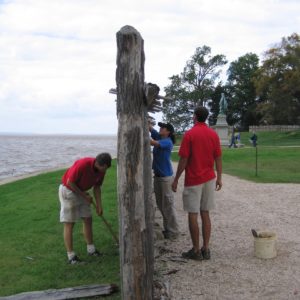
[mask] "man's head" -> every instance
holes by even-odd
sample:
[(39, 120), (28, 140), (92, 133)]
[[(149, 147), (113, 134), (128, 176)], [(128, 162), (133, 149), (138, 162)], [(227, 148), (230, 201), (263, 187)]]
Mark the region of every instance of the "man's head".
[(194, 113), (194, 117), (196, 121), (201, 122), (205, 122), (209, 114), (208, 110), (204, 107), (203, 106), (199, 106), (195, 108)]
[(110, 154), (108, 153), (101, 153), (96, 156), (95, 167), (98, 171), (105, 172), (111, 165), (111, 163), (112, 159)]
[(166, 123), (158, 122), (158, 126), (160, 127), (160, 135), (164, 137), (170, 137), (174, 145), (175, 141), (174, 128), (172, 124), (168, 123)]

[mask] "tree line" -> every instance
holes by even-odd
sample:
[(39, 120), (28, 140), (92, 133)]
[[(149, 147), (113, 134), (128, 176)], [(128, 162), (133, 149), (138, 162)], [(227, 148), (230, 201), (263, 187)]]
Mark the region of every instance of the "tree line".
[(225, 56), (221, 54), (212, 56), (210, 47), (205, 45), (197, 48), (195, 52), (187, 62), (182, 72), (169, 78), (171, 82), (165, 89), (165, 94), (173, 100), (163, 101), (163, 115), (164, 121), (171, 122), (179, 133), (191, 126), (191, 115), (196, 105), (204, 105), (210, 109), (209, 125), (215, 125), (219, 111), (219, 101), (223, 92), (228, 102), (228, 107), (226, 115), (228, 124), (237, 127), (241, 130), (248, 130), (249, 126), (254, 125), (300, 125), (300, 37), (296, 32), (287, 37), (283, 37), (281, 41), (265, 51), (261, 63), (256, 53), (247, 53), (228, 65), (226, 82), (224, 83), (219, 79), (222, 69), (228, 63)]

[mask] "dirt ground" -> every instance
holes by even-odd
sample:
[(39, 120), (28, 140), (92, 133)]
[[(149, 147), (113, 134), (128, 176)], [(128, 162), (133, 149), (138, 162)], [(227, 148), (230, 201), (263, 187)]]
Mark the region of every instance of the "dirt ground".
[[(181, 252), (191, 249), (191, 242), (188, 229), (187, 216), (182, 207), (183, 175), (176, 196), (176, 205), (181, 232), (180, 237), (174, 241), (165, 240), (158, 235), (155, 244), (155, 272), (161, 289), (162, 299), (195, 299), (199, 300), (222, 299), (234, 300), (249, 299), (253, 300), (270, 299), (274, 300), (285, 299), (300, 299), (300, 184), (259, 184), (243, 180), (227, 175), (223, 175), (223, 189), (216, 193), (217, 208), (211, 212), (212, 228), (212, 233), (210, 245), (212, 258), (208, 261), (196, 261), (181, 259)], [(277, 235), (277, 257), (270, 259), (262, 259), (254, 257), (254, 239), (251, 233), (251, 228), (275, 231)], [(156, 223), (161, 224), (160, 212), (156, 212)]]

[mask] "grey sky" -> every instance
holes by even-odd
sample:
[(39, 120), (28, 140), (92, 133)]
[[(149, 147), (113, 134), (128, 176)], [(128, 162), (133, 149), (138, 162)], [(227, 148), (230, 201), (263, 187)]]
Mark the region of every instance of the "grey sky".
[(230, 62), (249, 52), (254, 52), (261, 57), (263, 52), (283, 37), (291, 34), (300, 28), (300, 1), (282, 0), (222, 0), (196, 0), (175, 1), (159, 0), (148, 1), (65, 0), (0, 0), (0, 132), (107, 134), (117, 133), (117, 122), (115, 112), (115, 96), (108, 94), (108, 89), (115, 86), (116, 52), (116, 32), (124, 25), (134, 26), (141, 34), (145, 42), (145, 73), (146, 81), (159, 84), (163, 95), (163, 89), (169, 82), (169, 77), (182, 71), (185, 64), (198, 46), (209, 45), (212, 49), (212, 54), (224, 54)]

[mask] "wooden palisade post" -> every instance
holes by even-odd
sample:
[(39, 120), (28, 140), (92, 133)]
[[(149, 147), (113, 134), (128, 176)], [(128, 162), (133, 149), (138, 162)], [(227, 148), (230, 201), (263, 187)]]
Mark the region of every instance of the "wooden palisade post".
[(122, 284), (122, 299), (152, 299), (153, 265), (153, 223), (151, 159), (147, 115), (147, 102), (144, 92), (144, 58), (143, 39), (137, 30), (129, 26), (124, 26), (117, 34), (117, 68), (116, 72), (117, 94), (118, 140), (118, 185), (119, 219), (120, 257)]

